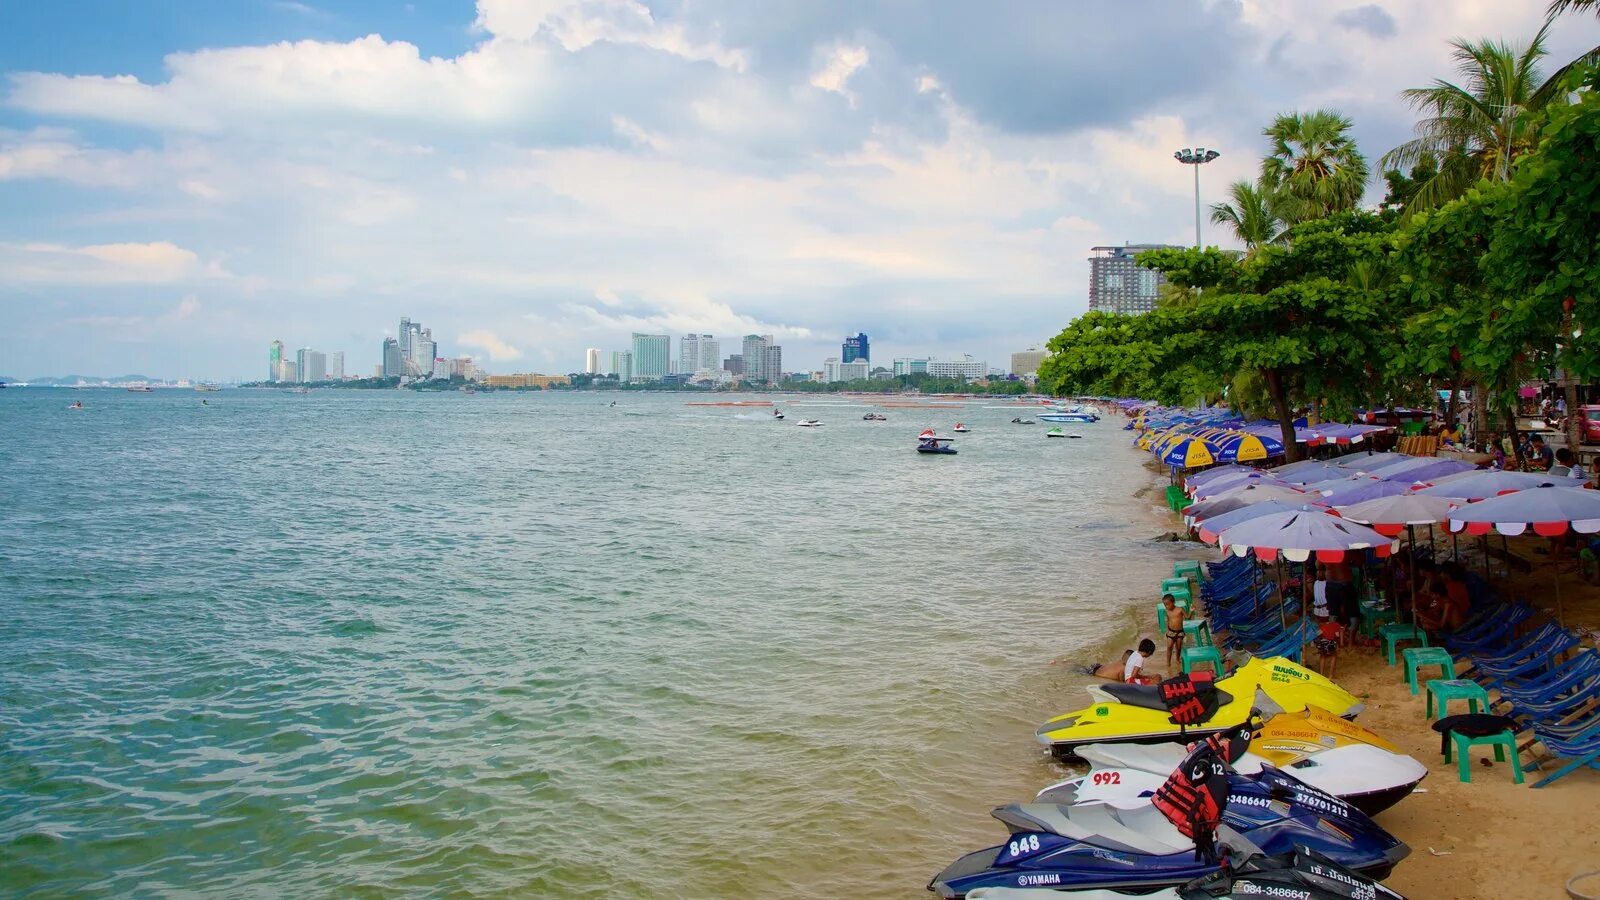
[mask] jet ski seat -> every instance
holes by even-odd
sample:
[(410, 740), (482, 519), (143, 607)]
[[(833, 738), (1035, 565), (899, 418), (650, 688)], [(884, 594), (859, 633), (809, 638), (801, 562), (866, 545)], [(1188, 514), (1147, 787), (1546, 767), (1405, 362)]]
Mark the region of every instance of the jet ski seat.
[[(1115, 701), (1128, 705), (1166, 712), (1169, 708), (1161, 696), (1159, 685), (1145, 685), (1118, 683), (1109, 683), (1095, 686), (1099, 690), (1111, 696)], [(1217, 690), (1217, 706), (1225, 706), (1233, 701), (1233, 697), (1226, 691)]]
[(1010, 804), (994, 811), (994, 815), (1014, 831), (1042, 831), (1107, 849), (1151, 855), (1166, 855), (1194, 850), (1194, 842), (1185, 836), (1153, 805), (1146, 804), (1134, 809), (1119, 809), (1110, 805), (1094, 803), (1071, 806), (1048, 803)]

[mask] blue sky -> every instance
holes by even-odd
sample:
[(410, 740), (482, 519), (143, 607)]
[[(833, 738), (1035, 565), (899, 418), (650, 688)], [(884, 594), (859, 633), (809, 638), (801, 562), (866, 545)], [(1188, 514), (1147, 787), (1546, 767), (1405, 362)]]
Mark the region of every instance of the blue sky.
[[(1195, 143), (1224, 151), (1203, 173), (1207, 200), (1257, 167), (1261, 128), (1276, 112), (1330, 105), (1353, 117), (1363, 149), (1374, 159), (1409, 134), (1412, 120), (1397, 91), (1450, 74), (1446, 41), (1455, 34), (1525, 40), (1540, 24), (1544, 2), (1322, 2), (1107, 0), (750, 3), (743, 0), (453, 0), (449, 2), (68, 2), (7, 4), (0, 18), (0, 376), (142, 373), (215, 379), (261, 376), (269, 341), (346, 352), (350, 371), (368, 371), (402, 314), (432, 326), (444, 352), (471, 355), (492, 371), (575, 371), (586, 347), (623, 348), (631, 330), (658, 332), (776, 333), (791, 368), (818, 367), (847, 333), (870, 332), (875, 357), (969, 353), (1003, 366), (1010, 352), (1040, 344), (1085, 308), (1089, 246), (1192, 239), (1191, 175), (1170, 154)], [(1563, 61), (1600, 42), (1593, 18), (1569, 17), (1551, 37), (1551, 57)]]

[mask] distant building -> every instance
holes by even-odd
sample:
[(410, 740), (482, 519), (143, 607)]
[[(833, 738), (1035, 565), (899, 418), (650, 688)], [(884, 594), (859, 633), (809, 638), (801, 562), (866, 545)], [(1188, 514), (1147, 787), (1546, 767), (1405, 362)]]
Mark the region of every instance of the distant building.
[(406, 375), (405, 357), (396, 338), (388, 338), (383, 341), (382, 354), (381, 373), (383, 377), (394, 377)]
[(633, 355), (631, 351), (613, 351), (611, 355), (611, 374), (615, 375), (620, 382), (627, 383), (632, 379), (633, 371)]
[(824, 361), (821, 380), (826, 383), (845, 382), (868, 379), (870, 373), (870, 365), (865, 359), (861, 359), (843, 362), (837, 358), (829, 358)]
[(926, 361), (926, 372), (930, 377), (943, 378), (959, 378), (969, 380), (978, 380), (988, 377), (988, 367), (986, 362), (975, 360), (969, 355), (964, 355), (960, 360), (948, 360), (930, 359)]
[(705, 334), (687, 334), (679, 339), (679, 353), (676, 369), (679, 374), (690, 374), (707, 369), (713, 370), (719, 368), (720, 350), (719, 345), (713, 335)]
[(748, 381), (775, 383), (781, 379), (782, 370), (781, 347), (774, 344), (772, 335), (757, 335), (753, 334), (743, 337), (743, 376)]
[(632, 333), (632, 380), (658, 380), (670, 372), (670, 339), (668, 335), (660, 335)]
[(485, 382), (489, 387), (506, 388), (527, 388), (531, 387), (544, 388), (559, 385), (570, 385), (571, 379), (565, 375), (547, 375), (535, 373), (519, 373), (507, 375), (490, 375), (486, 377)]
[(585, 373), (592, 375), (602, 374), (601, 363), (601, 350), (597, 348), (588, 348), (586, 352)]
[(319, 382), (327, 380), (327, 358), (325, 354), (310, 348), (302, 348), (297, 353), (298, 381), (304, 383)]
[(1010, 359), (1010, 372), (1020, 377), (1036, 376), (1038, 369), (1044, 358), (1048, 355), (1048, 351), (1040, 351), (1031, 348), (1026, 351), (1012, 353)]
[(274, 381), (281, 380), (284, 345), (280, 340), (273, 340), (269, 346), (269, 370), (268, 381)]
[(861, 332), (856, 335), (845, 339), (842, 346), (842, 363), (851, 363), (858, 360), (865, 361), (870, 361), (870, 348), (868, 334)]
[(893, 361), (892, 377), (903, 377), (928, 373), (928, 366), (929, 360), (925, 358), (898, 358)]
[(1091, 267), (1089, 289), (1089, 309), (1122, 314), (1140, 314), (1154, 309), (1159, 295), (1159, 288), (1167, 282), (1163, 273), (1138, 266), (1135, 259), (1138, 253), (1148, 250), (1168, 248), (1173, 245), (1149, 244), (1126, 244), (1122, 246), (1099, 246), (1091, 248)]
[(422, 327), (421, 323), (403, 317), (400, 321), (397, 343), (403, 362), (403, 371), (397, 374), (426, 378), (433, 377), (434, 361), (437, 356), (437, 346), (430, 329)]
[(327, 379), (341, 382), (345, 377), (345, 356), (343, 351), (335, 351), (328, 354), (327, 359)]
[(742, 354), (731, 354), (723, 363), (722, 367), (724, 371), (736, 376), (742, 376), (744, 373), (744, 358)]

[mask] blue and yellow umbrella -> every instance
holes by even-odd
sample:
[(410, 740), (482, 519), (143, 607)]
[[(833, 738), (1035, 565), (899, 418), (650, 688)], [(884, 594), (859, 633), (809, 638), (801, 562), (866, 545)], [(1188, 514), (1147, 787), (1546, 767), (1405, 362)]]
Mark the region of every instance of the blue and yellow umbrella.
[(1266, 459), (1283, 455), (1285, 451), (1281, 441), (1273, 438), (1248, 432), (1230, 432), (1223, 437), (1214, 439), (1220, 449), (1219, 460), (1227, 462), (1245, 462)]
[(1176, 440), (1167, 442), (1157, 454), (1159, 459), (1167, 465), (1178, 468), (1188, 469), (1210, 465), (1218, 461), (1218, 447), (1205, 438), (1193, 435), (1183, 435)]

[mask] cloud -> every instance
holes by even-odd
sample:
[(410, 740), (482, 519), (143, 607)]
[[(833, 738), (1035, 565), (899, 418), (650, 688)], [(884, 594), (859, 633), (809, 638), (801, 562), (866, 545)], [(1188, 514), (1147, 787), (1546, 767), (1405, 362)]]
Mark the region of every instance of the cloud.
[(723, 46), (714, 40), (697, 39), (684, 24), (658, 21), (650, 8), (634, 0), (478, 0), (475, 26), (499, 38), (517, 41), (531, 41), (542, 34), (552, 36), (567, 51), (578, 51), (599, 42), (638, 45), (693, 61), (709, 61), (721, 67), (742, 71), (748, 65), (744, 52)]
[(847, 89), (850, 77), (869, 63), (870, 55), (866, 48), (859, 46), (852, 46), (839, 42), (820, 52), (820, 65), (811, 75), (810, 84), (821, 89), (846, 96), (853, 105), (856, 99)]
[(216, 273), (208, 272), (195, 252), (165, 241), (147, 243), (120, 243), (76, 246), (47, 243), (0, 244), (0, 280), (62, 284), (167, 284), (208, 277)]
[(1387, 38), (1395, 36), (1398, 30), (1395, 19), (1381, 7), (1374, 4), (1368, 4), (1339, 12), (1333, 19), (1336, 24), (1354, 31), (1361, 32), (1375, 38)]
[(481, 349), (496, 363), (518, 359), (522, 356), (521, 351), (502, 340), (493, 332), (486, 330), (475, 330), (461, 334), (457, 339), (457, 343), (466, 348)]

